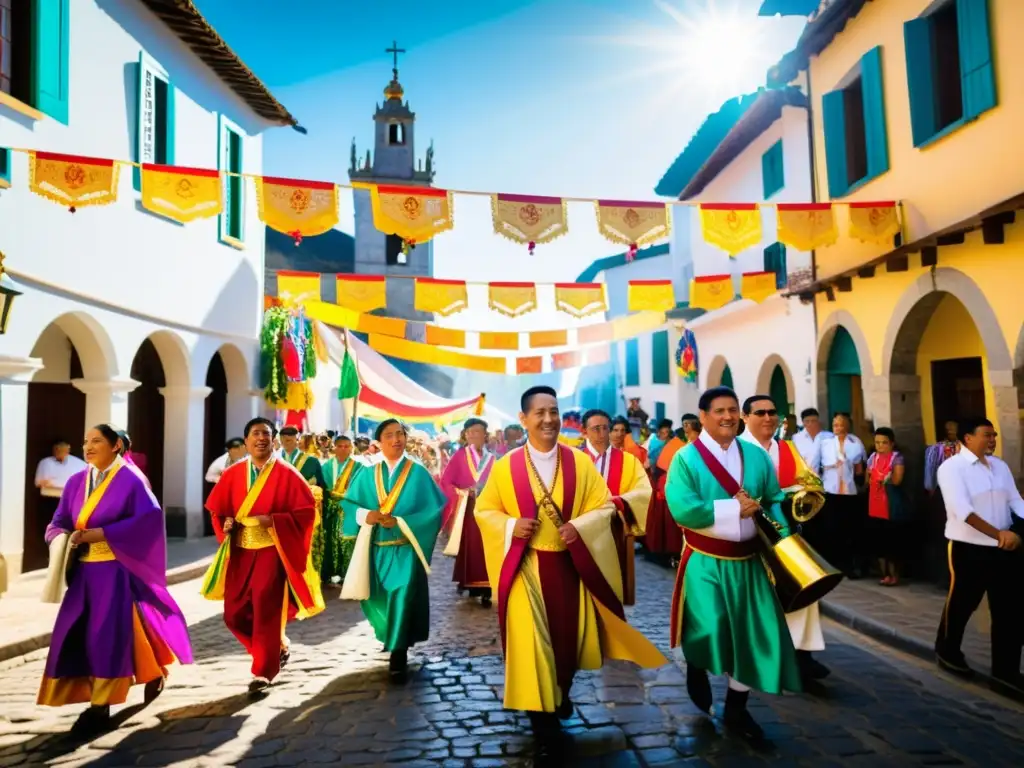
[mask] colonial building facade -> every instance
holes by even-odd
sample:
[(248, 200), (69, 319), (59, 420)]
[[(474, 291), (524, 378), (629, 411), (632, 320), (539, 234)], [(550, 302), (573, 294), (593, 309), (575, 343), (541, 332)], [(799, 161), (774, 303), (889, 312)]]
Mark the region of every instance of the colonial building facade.
[(108, 422), (128, 430), (166, 514), (169, 535), (202, 536), (204, 529), (204, 466), (260, 407), (254, 381), (263, 298), (264, 231), (250, 184), (227, 180), (225, 215), (183, 226), (149, 213), (139, 205), (138, 178), (123, 165), (115, 204), (80, 209), (76, 214), (28, 191), (29, 157), (2, 148), (12, 147), (259, 174), (262, 168), (262, 132), (295, 121), (190, 4), (135, 0), (20, 0), (8, 6), (12, 70), (0, 78), (0, 168), (5, 169), (0, 191), (0, 249), (23, 294), (16, 300), (6, 335), (0, 337), (0, 549), (11, 574), (46, 566), (42, 534), (47, 522), (36, 510), (35, 467), (58, 437), (78, 447), (88, 426)]

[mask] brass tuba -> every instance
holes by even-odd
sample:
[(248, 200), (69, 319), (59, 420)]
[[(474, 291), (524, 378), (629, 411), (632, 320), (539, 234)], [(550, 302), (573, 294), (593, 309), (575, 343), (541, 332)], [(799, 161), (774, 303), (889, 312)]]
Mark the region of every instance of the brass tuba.
[(783, 535), (781, 527), (767, 516), (762, 509), (755, 516), (759, 536), (764, 546), (763, 559), (781, 605), (785, 613), (791, 613), (807, 607), (824, 597), (842, 581), (844, 575), (834, 568), (811, 547), (798, 532)]

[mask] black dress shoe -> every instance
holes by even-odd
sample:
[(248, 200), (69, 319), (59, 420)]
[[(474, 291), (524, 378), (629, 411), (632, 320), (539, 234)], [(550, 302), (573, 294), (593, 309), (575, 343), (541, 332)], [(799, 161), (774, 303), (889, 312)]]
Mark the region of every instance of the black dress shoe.
[(391, 681), (397, 684), (404, 684), (408, 678), (408, 662), (406, 649), (397, 649), (391, 652), (389, 663), (389, 674)]
[(280, 655), (280, 660), (279, 665), (280, 669), (284, 669), (290, 661), (291, 655), (289, 649), (282, 648)]
[(723, 722), (726, 729), (740, 736), (752, 746), (757, 747), (763, 747), (768, 744), (763, 730), (750, 714), (747, 708), (749, 692), (728, 689), (723, 715)]
[(148, 704), (155, 700), (163, 692), (165, 684), (165, 677), (160, 677), (147, 683), (146, 684), (144, 690), (144, 702)]
[(686, 679), (687, 691), (693, 703), (703, 712), (710, 713), (713, 700), (710, 682), (706, 671), (687, 663)]
[(492, 604), (492, 593), (491, 589), (487, 588), (481, 590), (481, 603), (482, 607), (486, 608), (490, 608)]
[(972, 679), (975, 675), (975, 671), (971, 669), (962, 653), (955, 656), (948, 654), (943, 654), (936, 652), (936, 659), (938, 666), (944, 670), (965, 679)]
[(813, 658), (811, 652), (798, 650), (796, 654), (801, 677), (807, 680), (821, 680), (829, 676), (831, 671), (828, 667)]
[(270, 686), (270, 681), (262, 677), (255, 677), (250, 683), (248, 687), (248, 693), (251, 695), (257, 695), (265, 692)]
[(994, 674), (990, 681), (990, 688), (994, 691), (1003, 695), (1019, 700), (1024, 700), (1024, 676), (1019, 673), (1010, 672), (1004, 675), (998, 675)]
[(110, 705), (92, 705), (82, 713), (71, 728), (71, 734), (77, 737), (89, 736), (103, 732), (110, 725)]

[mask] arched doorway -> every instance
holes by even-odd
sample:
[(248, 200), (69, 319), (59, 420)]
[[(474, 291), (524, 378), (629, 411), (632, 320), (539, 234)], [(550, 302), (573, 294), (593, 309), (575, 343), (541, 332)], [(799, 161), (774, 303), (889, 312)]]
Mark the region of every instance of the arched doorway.
[(48, 549), (43, 538), (53, 510), (35, 486), (35, 474), (39, 461), (51, 454), (53, 443), (59, 439), (69, 441), (72, 454), (81, 458), (83, 436), (87, 428), (86, 417), (87, 395), (71, 383), (85, 379), (98, 382), (109, 380), (112, 370), (110, 361), (113, 357), (109, 342), (96, 322), (86, 315), (68, 314), (57, 318), (43, 329), (30, 354), (43, 361), (43, 368), (36, 373), (28, 386), (25, 451), (26, 461), (23, 530), (23, 571), (45, 568), (48, 562)]
[(779, 413), (780, 422), (793, 412), (795, 405), (795, 388), (788, 367), (780, 355), (773, 353), (764, 360), (758, 373), (756, 388), (756, 393), (767, 393), (775, 403)]
[(781, 366), (777, 364), (773, 368), (770, 381), (769, 393), (775, 403), (778, 410), (780, 420), (784, 420), (788, 416), (790, 411), (788, 399), (789, 399), (787, 382), (785, 374)]
[(722, 372), (719, 386), (729, 387), (731, 389), (735, 389), (731, 368), (726, 364)]
[[(224, 452), (224, 445), (229, 438), (242, 436), (244, 422), (249, 416), (243, 411), (248, 399), (249, 379), (247, 364), (241, 352), (232, 345), (223, 345), (211, 358), (207, 368), (205, 385), (211, 390), (205, 401), (204, 438), (204, 470)], [(212, 527), (208, 517), (204, 517), (206, 535), (213, 535)], [(214, 486), (204, 480), (204, 500)]]
[(166, 386), (166, 378), (162, 361), (152, 340), (148, 338), (142, 342), (133, 359), (130, 371), (131, 378), (139, 382), (139, 386), (129, 394), (127, 431), (132, 439), (132, 454), (141, 454), (140, 467), (149, 479), (154, 494), (159, 502), (163, 502), (165, 404), (160, 389)]

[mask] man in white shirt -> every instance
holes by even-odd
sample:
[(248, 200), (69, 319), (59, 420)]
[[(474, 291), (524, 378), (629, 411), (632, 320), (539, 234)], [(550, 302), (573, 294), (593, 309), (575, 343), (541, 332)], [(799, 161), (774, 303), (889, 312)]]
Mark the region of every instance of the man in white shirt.
[(64, 439), (57, 439), (52, 446), (52, 455), (44, 458), (38, 463), (35, 478), (35, 486), (40, 490), (41, 498), (39, 505), (39, 519), (49, 523), (55, 513), (65, 485), (70, 477), (87, 468), (87, 463), (70, 453), (70, 443)]
[(820, 476), (821, 470), (821, 445), (824, 440), (833, 437), (833, 433), (822, 429), (819, 412), (813, 408), (807, 408), (800, 413), (803, 429), (791, 436), (792, 441), (811, 470)]
[(988, 419), (963, 419), (958, 426), (958, 437), (964, 449), (938, 467), (937, 478), (947, 512), (945, 534), (949, 542), (949, 564), (951, 585), (936, 637), (936, 653), (939, 666), (963, 677), (974, 675), (961, 650), (965, 626), (986, 593), (991, 615), (992, 679), (994, 689), (1024, 696), (1024, 680), (1020, 673), (1021, 642), (1024, 635), (1024, 601), (1020, 598), (1019, 563), (1021, 538), (1011, 530), (1015, 517), (1024, 519), (1024, 504), (1008, 466), (1001, 459), (988, 454), (995, 441), (995, 429)]
[(236, 437), (226, 441), (225, 448), (226, 452), (212, 462), (208, 468), (205, 477), (206, 482), (216, 484), (225, 470), (230, 466), (246, 457), (247, 453), (244, 440), (240, 437)]
[(812, 545), (831, 563), (842, 570), (851, 579), (860, 578), (865, 569), (865, 547), (864, 534), (866, 515), (866, 500), (858, 494), (857, 479), (863, 477), (867, 454), (864, 444), (852, 432), (852, 421), (849, 414), (838, 412), (833, 419), (833, 434), (821, 441), (820, 450), (822, 470), (820, 474), (826, 496), (825, 506), (814, 521), (815, 525), (805, 528), (805, 534)]

